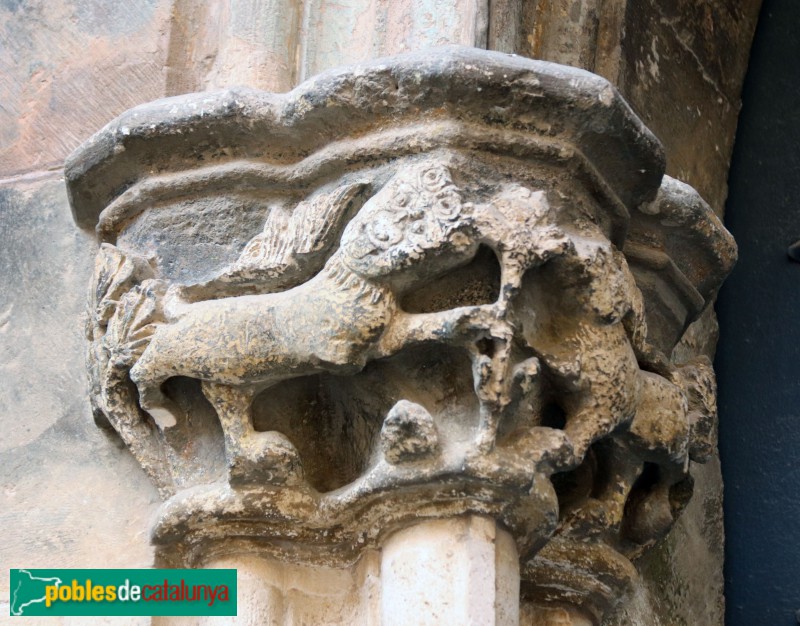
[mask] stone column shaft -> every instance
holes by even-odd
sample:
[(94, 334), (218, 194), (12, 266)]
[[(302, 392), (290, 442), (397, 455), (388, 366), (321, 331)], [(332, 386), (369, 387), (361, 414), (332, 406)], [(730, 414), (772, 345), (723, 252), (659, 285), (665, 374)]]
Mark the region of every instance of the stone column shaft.
[(478, 516), (423, 522), (393, 534), (383, 546), (381, 566), (381, 626), (431, 626), (445, 624), (456, 626), (516, 626), (519, 622), (519, 561), (515, 544), (510, 534), (498, 527), (494, 520)]

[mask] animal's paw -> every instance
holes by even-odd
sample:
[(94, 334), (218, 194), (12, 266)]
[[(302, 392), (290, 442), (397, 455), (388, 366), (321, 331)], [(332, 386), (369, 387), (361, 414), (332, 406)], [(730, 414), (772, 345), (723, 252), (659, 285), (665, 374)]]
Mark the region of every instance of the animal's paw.
[(510, 341), (513, 336), (513, 329), (510, 323), (504, 319), (504, 312), (502, 308), (494, 304), (465, 307), (456, 310), (456, 316), (452, 327), (455, 333), (464, 337), (470, 337), (477, 340), (483, 338)]
[(565, 527), (581, 536), (592, 536), (601, 534), (605, 531), (618, 525), (619, 520), (616, 520), (608, 504), (595, 498), (589, 498), (581, 507), (568, 514), (564, 523)]
[(237, 486), (260, 485), (292, 486), (301, 484), (304, 479), (304, 471), (298, 450), (286, 436), (277, 431), (249, 433), (239, 440), (234, 448), (228, 450), (228, 472), (231, 485)]

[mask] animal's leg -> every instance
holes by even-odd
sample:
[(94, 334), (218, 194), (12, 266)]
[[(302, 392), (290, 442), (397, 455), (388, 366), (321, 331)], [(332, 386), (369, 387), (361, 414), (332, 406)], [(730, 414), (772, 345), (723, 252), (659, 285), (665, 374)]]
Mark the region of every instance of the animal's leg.
[(511, 401), (509, 374), (509, 361), (514, 328), (504, 319), (506, 310), (494, 304), (486, 305), (462, 307), (442, 312), (422, 314), (401, 313), (392, 321), (392, 326), (384, 335), (378, 347), (378, 353), (383, 356), (394, 354), (406, 347), (426, 342), (447, 343), (466, 347), (472, 355), (475, 392), (479, 398), (481, 417), (477, 442), (480, 449), (487, 451), (494, 447), (500, 414)]
[(493, 448), (496, 442), (497, 431), (501, 414), (511, 400), (509, 392), (508, 376), (509, 372), (509, 360), (511, 348), (510, 337), (498, 338), (490, 337), (476, 342), (473, 349), (473, 371), (475, 391), (480, 403), (480, 423), (476, 442), (479, 449), (488, 452)]
[(618, 531), (622, 522), (626, 503), (632, 488), (642, 472), (643, 465), (632, 454), (630, 450), (612, 439), (606, 448), (607, 452), (602, 459), (606, 477), (605, 482), (597, 493), (596, 498), (605, 508), (608, 527)]
[(516, 298), (520, 291), (524, 274), (527, 269), (521, 257), (517, 250), (505, 250), (500, 254), (501, 270), (501, 288), (498, 300), (498, 305), (504, 309)]
[(626, 538), (642, 545), (646, 545), (655, 541), (667, 534), (678, 516), (691, 497), (693, 489), (693, 482), (690, 476), (684, 476), (682, 481), (668, 478), (660, 478), (657, 483), (643, 493), (633, 493), (623, 523), (623, 532)]
[(576, 464), (580, 463), (591, 445), (610, 434), (621, 425), (632, 420), (637, 410), (640, 390), (639, 369), (626, 341), (618, 351), (604, 351), (600, 349), (603, 345), (589, 328), (584, 330), (576, 340), (565, 339), (559, 354), (539, 353), (556, 387), (560, 392), (560, 401), (566, 412), (565, 433), (573, 444)]
[(531, 402), (539, 398), (541, 394), (540, 375), (541, 371), (540, 362), (537, 357), (530, 357), (513, 365), (510, 370), (510, 375), (504, 384), (505, 394), (496, 419), (497, 423), (494, 428), (495, 436), (502, 421), (509, 418), (514, 419), (520, 411), (531, 417), (529, 409)]
[(162, 385), (170, 376), (158, 372), (152, 360), (152, 343), (144, 351), (142, 356), (130, 370), (130, 378), (136, 384), (139, 395), (139, 406), (151, 415), (161, 429), (172, 427), (185, 417), (183, 410), (163, 393)]
[(611, 432), (620, 421), (612, 412), (598, 406), (593, 402), (589, 402), (587, 406), (583, 406), (576, 411), (567, 414), (565, 431), (573, 446), (577, 463), (583, 459), (591, 444)]
[(473, 365), (474, 388), (480, 402), (480, 423), (477, 442), (480, 449), (487, 451), (494, 447), (500, 414), (511, 400), (509, 392), (509, 361), (514, 328), (504, 319), (504, 309), (493, 304), (457, 308), (448, 311), (426, 314), (406, 315), (393, 330), (395, 345), (391, 347), (396, 351), (405, 346), (427, 342), (443, 342), (465, 346), (471, 351)]
[(467, 307), (454, 322), (448, 321), (446, 327), (453, 334), (449, 337), (465, 343), (472, 356), (473, 385), (480, 404), (480, 421), (476, 442), (478, 449), (484, 452), (492, 451), (497, 439), (497, 430), (502, 412), (511, 401), (509, 376), (510, 370), (511, 345), (514, 337), (514, 329), (504, 318), (504, 310), (494, 305)]
[(276, 431), (258, 432), (253, 427), (250, 412), (254, 394), (251, 390), (216, 383), (204, 382), (202, 386), (204, 394), (214, 407), (219, 417), (224, 434), (229, 481), (231, 485), (257, 484), (291, 485), (300, 483), (303, 478), (303, 471), (298, 452), (292, 443), (282, 434)]
[(430, 342), (467, 345), (495, 330), (495, 335), (505, 331), (505, 324), (500, 311), (494, 304), (488, 305), (465, 306), (441, 312), (414, 314), (399, 312), (395, 315), (390, 326), (384, 333), (377, 347), (377, 356), (390, 356), (407, 347)]
[(684, 392), (674, 384), (661, 376), (648, 372), (642, 372), (639, 401), (636, 414), (628, 430), (623, 436), (639, 458), (648, 462), (653, 473), (643, 487), (633, 490), (623, 524), (624, 535), (638, 543), (645, 544), (667, 533), (683, 506), (688, 502), (692, 489), (692, 482), (688, 474), (690, 429), (687, 415), (688, 407)]

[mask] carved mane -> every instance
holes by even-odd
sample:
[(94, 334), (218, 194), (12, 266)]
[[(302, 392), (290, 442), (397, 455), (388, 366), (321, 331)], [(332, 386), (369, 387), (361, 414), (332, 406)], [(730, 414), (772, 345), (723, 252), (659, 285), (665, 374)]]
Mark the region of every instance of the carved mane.
[(372, 305), (376, 304), (389, 293), (388, 288), (377, 284), (362, 277), (343, 263), (343, 254), (340, 250), (336, 252), (328, 261), (322, 271), (323, 275), (339, 288), (350, 292), (359, 301), (368, 301)]

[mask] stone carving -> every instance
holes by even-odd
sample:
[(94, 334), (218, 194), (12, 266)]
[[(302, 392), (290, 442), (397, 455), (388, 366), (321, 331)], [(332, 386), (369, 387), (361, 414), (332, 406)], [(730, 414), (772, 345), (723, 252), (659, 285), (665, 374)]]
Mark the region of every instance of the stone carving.
[[(728, 235), (692, 189), (663, 176), (663, 157), (657, 143), (607, 83), (583, 72), (489, 53), (456, 49), (333, 74), (283, 96), (233, 95), (235, 102), (272, 98), (270, 107), (248, 105), (232, 116), (227, 94), (200, 117), (157, 105), (117, 122), (76, 156), (68, 171), (74, 204), (97, 217), (101, 244), (91, 294), (88, 334), (92, 398), (97, 418), (119, 433), (168, 498), (152, 533), (164, 563), (201, 563), (215, 554), (243, 550), (314, 563), (346, 564), (396, 529), (422, 519), (473, 513), (494, 517), (514, 535), (522, 562), (523, 593), (543, 604), (576, 605), (596, 620), (623, 598), (637, 576), (633, 561), (667, 533), (691, 495), (690, 459), (701, 463), (714, 448), (714, 378), (708, 361), (674, 362), (670, 352), (688, 323), (708, 304), (736, 253)], [(164, 118), (207, 154), (208, 143), (229, 136), (209, 163), (182, 146), (180, 168), (160, 159), (172, 140), (153, 130), (152, 118)], [(130, 169), (137, 158), (148, 164), (135, 184), (122, 192), (118, 176), (136, 180)], [(276, 145), (256, 146), (238, 127), (255, 128)], [(141, 139), (132, 151), (104, 149), (132, 133)], [(214, 254), (196, 252), (209, 240)]]
[[(368, 360), (389, 356), (412, 342), (423, 342), (455, 332), (455, 319), (443, 319), (435, 313), (421, 318), (401, 315), (396, 302), (395, 286), (427, 274), (433, 276), (466, 259), (476, 248), (479, 239), (472, 234), (471, 206), (462, 204), (459, 190), (453, 186), (446, 168), (433, 166), (401, 172), (368, 201), (344, 232), (340, 246), (319, 274), (292, 290), (275, 294), (223, 299), (189, 305), (169, 316), (167, 323), (157, 328), (130, 373), (138, 388), (140, 404), (166, 427), (176, 422), (159, 387), (171, 376), (189, 376), (206, 381), (205, 394), (214, 395), (214, 383), (249, 389), (252, 396), (283, 379), (311, 374), (324, 370), (346, 375), (362, 369)], [(281, 251), (290, 249), (279, 233), (273, 233), (272, 242), (264, 243), (262, 235), (251, 241), (226, 275), (235, 275), (236, 269), (252, 267), (253, 249), (261, 248), (265, 261), (277, 260), (277, 266), (262, 268), (278, 277), (285, 262)], [(457, 317), (473, 316), (478, 311), (458, 311)], [(121, 317), (131, 317), (123, 307)]]
[(384, 456), (387, 461), (394, 464), (418, 460), (436, 455), (441, 450), (434, 420), (428, 411), (420, 405), (406, 400), (400, 400), (392, 409), (386, 417), (382, 427), (381, 440)]

